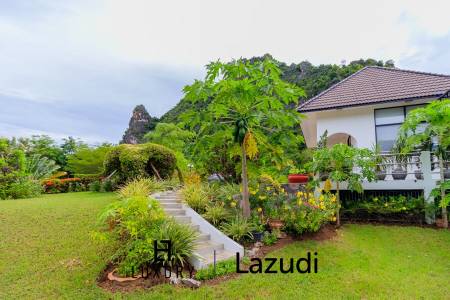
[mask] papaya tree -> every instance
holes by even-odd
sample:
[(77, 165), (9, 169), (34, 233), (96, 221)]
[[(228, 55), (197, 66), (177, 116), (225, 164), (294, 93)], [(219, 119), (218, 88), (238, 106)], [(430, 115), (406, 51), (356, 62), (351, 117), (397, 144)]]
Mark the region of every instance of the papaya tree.
[(447, 158), (446, 152), (450, 146), (450, 99), (443, 99), (434, 101), (424, 107), (415, 109), (409, 112), (399, 131), (398, 143), (403, 145), (402, 152), (407, 153), (413, 150), (428, 147), (428, 145), (435, 144), (434, 150), (434, 154), (438, 157), (440, 173), (440, 201), (439, 205), (441, 208), (444, 227), (448, 229), (448, 219), (447, 206), (449, 205), (450, 199), (446, 193), (446, 188), (444, 172), (445, 159)]
[[(213, 62), (207, 65), (207, 73), (204, 81), (195, 81), (192, 85), (184, 87), (185, 99), (191, 103), (193, 108), (182, 115), (183, 124), (197, 133), (195, 142), (193, 146), (193, 152), (198, 164), (208, 165), (213, 163), (218, 151), (225, 150), (227, 162), (223, 162), (224, 166), (230, 162), (234, 163), (239, 156), (242, 187), (241, 207), (245, 218), (250, 216), (250, 208), (248, 188), (248, 159), (259, 162), (258, 167), (271, 165), (280, 168), (289, 163), (285, 155), (285, 151), (289, 146), (302, 144), (303, 139), (298, 129), (302, 117), (296, 110), (299, 98), (305, 95), (303, 90), (282, 80), (280, 76), (281, 72), (276, 62), (268, 58), (263, 61), (251, 62), (241, 59), (233, 61), (229, 63)], [(202, 106), (204, 109), (194, 109)]]

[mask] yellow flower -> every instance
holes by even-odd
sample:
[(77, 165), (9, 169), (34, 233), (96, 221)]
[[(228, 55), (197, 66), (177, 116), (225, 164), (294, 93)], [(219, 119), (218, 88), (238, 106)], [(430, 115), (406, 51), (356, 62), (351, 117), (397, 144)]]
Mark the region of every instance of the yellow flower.
[(297, 202), (300, 207), (303, 203), (303, 202), (300, 198)]
[(266, 199), (268, 197), (264, 196), (260, 195), (262, 196), (259, 196), (259, 199), (262, 200)]
[(253, 190), (250, 190), (250, 193), (251, 195), (255, 195), (257, 192)]
[(258, 207), (257, 210), (260, 214), (262, 212), (262, 208), (260, 207)]
[(336, 217), (333, 217), (332, 220), (333, 222), (336, 221)]
[(271, 190), (271, 187), (267, 186), (269, 187), (266, 187), (266, 190), (269, 191)]
[(299, 191), (298, 193), (297, 191), (297, 197), (300, 197), (302, 194), (303, 193)]
[(234, 208), (235, 206), (236, 208), (236, 201), (235, 203), (234, 201), (230, 203), (230, 206)]
[(324, 201), (324, 196), (322, 195), (320, 195), (319, 198), (320, 201)]

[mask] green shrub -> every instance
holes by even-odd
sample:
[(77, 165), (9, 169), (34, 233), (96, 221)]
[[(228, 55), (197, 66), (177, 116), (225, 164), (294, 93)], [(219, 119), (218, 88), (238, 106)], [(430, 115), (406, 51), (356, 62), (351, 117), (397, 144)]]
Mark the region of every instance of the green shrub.
[[(153, 235), (153, 239), (158, 241), (165, 240), (170, 240), (172, 243), (172, 258), (170, 259), (167, 252), (161, 252), (159, 258), (172, 265), (172, 263), (184, 266), (188, 258), (193, 255), (195, 248), (195, 243), (198, 236), (198, 233), (188, 226), (181, 224), (177, 223), (172, 219), (168, 219), (155, 231)], [(161, 248), (166, 247), (159, 243), (158, 247)]]
[(115, 147), (106, 155), (104, 165), (105, 173), (106, 177), (113, 173), (118, 177), (119, 183), (123, 183), (138, 177), (158, 177), (158, 175), (163, 179), (170, 178), (176, 168), (176, 157), (172, 150), (163, 146), (155, 144), (148, 143), (136, 145), (123, 144)]
[(253, 228), (253, 224), (248, 221), (242, 217), (241, 217), (237, 215), (231, 222), (223, 224), (222, 227), (223, 232), (234, 240), (238, 242), (240, 242), (244, 240), (245, 239), (252, 239), (253, 237), (252, 232)]
[(206, 268), (198, 270), (195, 275), (195, 279), (200, 280), (206, 280), (214, 278), (218, 276), (234, 273), (236, 272), (236, 259), (228, 259), (230, 260), (221, 261), (216, 264), (216, 268), (214, 270), (214, 265), (211, 265)]
[(43, 190), (41, 184), (37, 181), (32, 180), (24, 178), (23, 178), (18, 181), (11, 184), (7, 192), (8, 196), (13, 199), (26, 198), (31, 198), (39, 196), (42, 192)]
[(115, 182), (111, 179), (106, 179), (101, 183), (101, 187), (100, 191), (103, 192), (111, 192), (115, 190), (115, 186), (116, 186)]
[(102, 186), (100, 181), (96, 180), (98, 181), (93, 181), (93, 182), (89, 184), (89, 190), (95, 192), (100, 192), (101, 190), (101, 186)]
[(223, 206), (219, 205), (214, 205), (216, 206), (208, 206), (206, 207), (206, 211), (203, 215), (203, 217), (214, 225), (217, 226), (219, 225), (229, 217), (229, 213), (228, 212)]
[(143, 196), (141, 197), (149, 196), (152, 191), (151, 189), (152, 181), (151, 179), (145, 178), (136, 178), (125, 185), (118, 190), (118, 194), (120, 198), (129, 198), (135, 196)]
[(265, 231), (263, 236), (262, 241), (264, 245), (272, 245), (276, 243), (278, 239), (277, 234), (274, 232), (270, 233), (267, 231)]
[(189, 206), (197, 212), (201, 214), (205, 212), (207, 207), (209, 203), (209, 199), (207, 195), (204, 190), (203, 190), (201, 185), (193, 184), (191, 184), (184, 187), (181, 192), (184, 200), (188, 206)]

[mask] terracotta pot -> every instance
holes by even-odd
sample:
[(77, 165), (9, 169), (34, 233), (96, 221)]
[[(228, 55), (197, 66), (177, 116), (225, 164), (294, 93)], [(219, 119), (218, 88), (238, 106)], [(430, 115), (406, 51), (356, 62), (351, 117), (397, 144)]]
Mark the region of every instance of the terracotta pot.
[(436, 219), (436, 226), (440, 228), (444, 228), (444, 224), (443, 219), (438, 219), (440, 218)]
[(289, 175), (288, 176), (288, 183), (307, 183), (309, 178), (308, 175), (309, 174), (291, 174)]
[(268, 223), (271, 229), (280, 229), (284, 226), (284, 222), (282, 220), (276, 219), (270, 219)]

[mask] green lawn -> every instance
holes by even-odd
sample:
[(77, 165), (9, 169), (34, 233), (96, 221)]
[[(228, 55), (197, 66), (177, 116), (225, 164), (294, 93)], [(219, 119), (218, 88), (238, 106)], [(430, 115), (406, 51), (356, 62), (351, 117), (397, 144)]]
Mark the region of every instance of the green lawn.
[(53, 299), (58, 298), (81, 299), (115, 298), (146, 299), (230, 299), (234, 298), (281, 299), (297, 299), (302, 296), (309, 298), (421, 298), (450, 299), (450, 232), (410, 227), (398, 227), (347, 225), (340, 229), (338, 240), (322, 242), (298, 242), (269, 255), (288, 258), (304, 256), (306, 251), (319, 252), (319, 274), (279, 274), (245, 275), (215, 286), (203, 287), (196, 291), (168, 286), (159, 286), (151, 290), (141, 291), (130, 294), (110, 294), (97, 287), (95, 280), (102, 269), (108, 256), (108, 248), (92, 241), (88, 233), (96, 228), (96, 217), (101, 208), (114, 199), (112, 194), (89, 193), (73, 193), (71, 194), (49, 195), (36, 199), (0, 201), (0, 299), (25, 298)]

